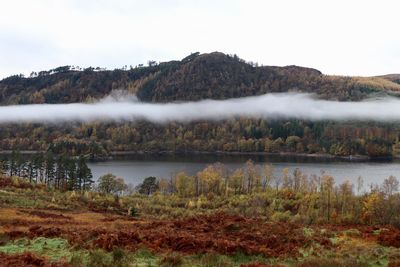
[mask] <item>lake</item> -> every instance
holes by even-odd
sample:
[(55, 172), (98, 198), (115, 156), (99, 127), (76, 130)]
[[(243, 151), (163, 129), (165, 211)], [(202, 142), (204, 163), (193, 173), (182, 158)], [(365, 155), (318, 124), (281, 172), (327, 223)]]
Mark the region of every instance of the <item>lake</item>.
[(329, 159), (298, 157), (267, 156), (251, 155), (195, 155), (138, 155), (119, 157), (107, 161), (91, 162), (88, 164), (92, 171), (95, 180), (102, 175), (108, 173), (112, 173), (123, 178), (128, 183), (136, 185), (142, 182), (143, 178), (150, 176), (169, 178), (176, 172), (183, 171), (191, 175), (195, 174), (210, 164), (217, 162), (221, 162), (231, 170), (243, 167), (247, 160), (251, 159), (257, 164), (271, 163), (274, 167), (274, 175), (282, 175), (283, 168), (288, 168), (290, 174), (297, 168), (309, 175), (315, 174), (320, 176), (322, 171), (334, 177), (337, 184), (348, 180), (356, 185), (359, 175), (363, 178), (365, 187), (371, 184), (380, 184), (383, 180), (391, 175), (397, 176), (400, 179), (400, 161), (376, 161), (354, 162)]

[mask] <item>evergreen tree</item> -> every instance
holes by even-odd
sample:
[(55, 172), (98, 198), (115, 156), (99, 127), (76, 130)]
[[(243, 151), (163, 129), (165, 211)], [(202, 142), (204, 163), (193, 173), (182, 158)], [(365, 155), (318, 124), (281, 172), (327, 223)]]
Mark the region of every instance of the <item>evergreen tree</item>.
[(0, 160), (0, 173), (13, 175), (28, 179), (31, 182), (44, 182), (48, 187), (52, 187), (63, 190), (90, 190), (91, 186), (94, 182), (92, 179), (93, 177), (90, 169), (87, 165), (85, 156), (81, 156), (77, 159), (68, 157), (63, 155), (56, 156), (50, 151), (45, 154), (36, 154), (27, 160), (26, 158), (21, 156), (18, 151), (13, 151), (9, 161), (4, 161)]
[(65, 168), (68, 180), (67, 185), (67, 189), (70, 190), (74, 190), (79, 189), (78, 185), (77, 176), (77, 168), (76, 159), (74, 158), (67, 158), (65, 162)]
[(53, 185), (55, 178), (55, 163), (54, 156), (52, 152), (48, 152), (47, 154), (46, 152), (46, 162), (45, 166), (46, 176), (45, 183), (49, 186)]
[(95, 182), (91, 179), (93, 178), (91, 171), (88, 167), (86, 161), (86, 159), (83, 155), (79, 156), (77, 166), (77, 176), (80, 190), (90, 190), (92, 182), (93, 183)]
[(55, 186), (55, 187), (59, 189), (63, 189), (65, 188), (66, 168), (65, 161), (66, 163), (65, 157), (61, 155), (57, 157), (56, 161)]
[(13, 150), (12, 152), (9, 167), (10, 165), (10, 176), (13, 176), (18, 174), (18, 166), (17, 164), (19, 156), (20, 156), (18, 151)]
[(144, 179), (143, 183), (139, 184), (137, 187), (139, 193), (142, 194), (146, 195), (150, 195), (157, 191), (158, 189), (158, 187), (157, 178), (152, 176)]
[(34, 171), (37, 184), (39, 181), (42, 182), (43, 182), (44, 170), (44, 157), (42, 153), (38, 153), (40, 154), (35, 154), (32, 159), (33, 163)]
[(37, 177), (36, 169), (34, 163), (34, 161), (33, 160), (29, 160), (26, 165), (27, 169), (27, 177), (28, 177), (30, 182), (32, 182), (35, 177)]
[(19, 150), (16, 154), (16, 158), (17, 172), (17, 176), (25, 178), (27, 177), (26, 172), (26, 162), (25, 160), (19, 152)]
[(9, 169), (9, 165), (7, 160), (0, 160), (0, 174), (5, 175), (8, 173)]

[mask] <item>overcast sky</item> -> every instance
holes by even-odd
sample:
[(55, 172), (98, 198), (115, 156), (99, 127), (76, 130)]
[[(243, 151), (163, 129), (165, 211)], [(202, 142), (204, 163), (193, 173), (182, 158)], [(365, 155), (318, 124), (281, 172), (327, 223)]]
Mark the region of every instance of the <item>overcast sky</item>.
[(182, 58), (191, 53), (198, 51), (203, 53), (215, 51), (238, 55), (244, 59), (266, 65), (296, 65), (314, 67), (327, 74), (354, 75), (371, 75), (393, 73), (400, 73), (400, 1), (396, 0), (278, 0), (129, 0), (0, 0), (0, 77), (21, 73), (29, 74), (32, 70), (39, 71), (63, 65), (95, 66), (114, 68), (145, 63), (149, 60), (164, 61)]

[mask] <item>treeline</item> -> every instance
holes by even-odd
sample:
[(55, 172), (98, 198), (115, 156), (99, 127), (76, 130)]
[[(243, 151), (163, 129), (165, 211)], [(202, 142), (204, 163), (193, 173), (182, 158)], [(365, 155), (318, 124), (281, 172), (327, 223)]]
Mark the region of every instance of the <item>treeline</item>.
[(44, 184), (50, 187), (64, 191), (69, 190), (90, 190), (93, 183), (91, 170), (88, 168), (85, 156), (74, 157), (70, 157), (62, 155), (56, 155), (51, 152), (43, 153), (39, 153), (29, 157), (22, 155), (17, 151), (13, 151), (11, 155), (8, 159), (4, 159), (0, 161), (0, 170), (3, 175), (16, 176), (23, 178), (32, 183)]
[(361, 155), (372, 157), (389, 157), (400, 152), (395, 149), (399, 146), (399, 126), (394, 124), (376, 123), (356, 123), (314, 122), (297, 120), (283, 121), (256, 119), (237, 118), (218, 122), (202, 121), (184, 124), (180, 123), (171, 123), (163, 125), (158, 125), (147, 122), (125, 123), (96, 123), (61, 125), (40, 125), (36, 124), (14, 125), (3, 125), (0, 134), (0, 148), (6, 150), (18, 149), (23, 150), (50, 151), (56, 154), (86, 155), (92, 158), (105, 157), (112, 151), (183, 152), (203, 151), (210, 152), (221, 151), (226, 152), (309, 153), (324, 153), (338, 156)]
[[(174, 175), (170, 179), (150, 177), (146, 178), (143, 183), (138, 186), (138, 193), (150, 196), (150, 202), (156, 205), (155, 210), (170, 210), (164, 206), (179, 207), (183, 206), (190, 210), (216, 209), (228, 212), (250, 215), (260, 215), (269, 217), (275, 221), (287, 221), (310, 224), (319, 223), (362, 224), (390, 224), (400, 227), (400, 205), (399, 182), (393, 175), (384, 180), (381, 185), (365, 185), (363, 180), (360, 176), (354, 186), (348, 181), (336, 185), (332, 176), (323, 173), (319, 175), (306, 175), (299, 169), (295, 169), (291, 174), (288, 169), (284, 169), (281, 175), (274, 175), (273, 166), (268, 164), (264, 165), (255, 165), (252, 161), (248, 161), (243, 168), (230, 171), (222, 164), (217, 163), (207, 167), (193, 176), (180, 172)], [(151, 207), (139, 206), (147, 212), (152, 213)]]

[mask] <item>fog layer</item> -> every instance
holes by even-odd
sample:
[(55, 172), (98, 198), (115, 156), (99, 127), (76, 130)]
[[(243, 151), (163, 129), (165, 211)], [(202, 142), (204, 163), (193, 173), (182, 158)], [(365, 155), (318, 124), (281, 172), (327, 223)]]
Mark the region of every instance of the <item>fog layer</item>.
[(116, 99), (109, 97), (97, 103), (47, 104), (0, 106), (0, 123), (21, 123), (28, 122), (43, 123), (72, 122), (109, 121), (129, 121), (144, 120), (156, 123), (166, 123), (171, 121), (186, 122), (201, 120), (219, 120), (234, 117), (243, 117), (277, 119), (283, 119), (330, 120), (343, 120), (396, 121), (400, 120), (400, 100), (393, 98), (370, 99), (362, 102), (344, 102), (321, 100), (309, 94), (282, 93), (224, 100), (206, 100), (195, 102), (169, 103), (142, 103), (132, 97), (123, 99)]

